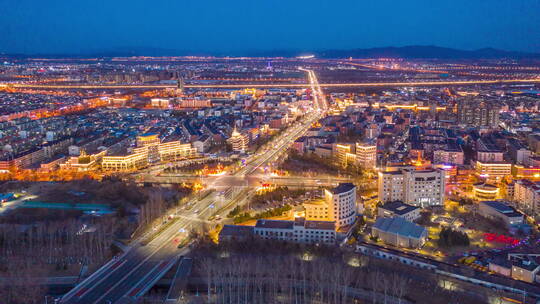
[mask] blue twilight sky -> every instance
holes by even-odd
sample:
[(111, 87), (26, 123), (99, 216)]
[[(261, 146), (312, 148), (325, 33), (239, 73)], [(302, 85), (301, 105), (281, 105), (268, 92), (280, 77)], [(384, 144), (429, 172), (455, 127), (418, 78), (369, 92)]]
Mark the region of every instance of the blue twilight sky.
[(67, 53), (74, 54), (106, 51), (122, 48), (142, 47), (211, 52), (232, 52), (262, 50), (315, 50), (360, 48), (414, 45), (433, 45), (465, 49), (491, 47), (509, 50), (540, 52), (540, 0), (176, 0), (0, 0), (0, 52), (33, 54), (40, 53)]

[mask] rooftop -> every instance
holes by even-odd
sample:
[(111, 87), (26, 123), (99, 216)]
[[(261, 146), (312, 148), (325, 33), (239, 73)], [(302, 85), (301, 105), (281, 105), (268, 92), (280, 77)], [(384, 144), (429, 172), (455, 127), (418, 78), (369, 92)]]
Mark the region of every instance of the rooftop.
[(407, 237), (418, 238), (422, 237), (422, 236), (426, 230), (424, 227), (417, 225), (402, 218), (398, 217), (394, 217), (390, 218), (378, 218), (373, 227), (374, 228), (385, 232)]
[(355, 185), (351, 183), (341, 183), (336, 187), (332, 190), (333, 195), (334, 194), (338, 194), (351, 191), (352, 190), (355, 188)]
[(400, 201), (396, 201), (392, 202), (389, 202), (378, 208), (384, 208), (382, 209), (388, 210), (395, 214), (399, 215), (403, 215), (408, 213), (417, 209), (419, 209), (419, 207), (414, 206), (406, 204)]
[(507, 204), (497, 201), (481, 201), (480, 204), (483, 204), (492, 208), (496, 210), (496, 211), (509, 217), (514, 217), (523, 216), (520, 212), (516, 211), (513, 207), (507, 205)]
[(230, 225), (229, 225), (224, 225), (220, 233), (220, 235), (229, 236), (248, 236), (252, 235), (253, 231), (253, 226)]
[(256, 228), (277, 229), (293, 229), (294, 225), (294, 221), (274, 220), (263, 219), (259, 219), (256, 224), (255, 226)]

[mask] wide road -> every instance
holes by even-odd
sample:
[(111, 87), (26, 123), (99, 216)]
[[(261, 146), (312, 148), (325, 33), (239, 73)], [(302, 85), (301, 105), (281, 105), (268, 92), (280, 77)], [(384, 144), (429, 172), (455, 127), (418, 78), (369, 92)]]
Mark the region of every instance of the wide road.
[[(453, 80), (431, 81), (392, 82), (375, 82), (353, 83), (324, 83), (318, 85), (321, 87), (402, 87), (425, 86), (443, 86), (466, 85), (512, 84), (513, 83), (540, 83), (540, 78), (524, 78), (522, 79), (498, 79), (476, 80)], [(150, 84), (130, 85), (65, 85), (43, 84), (21, 83), (5, 83), (0, 83), (0, 88), (5, 87), (35, 89), (158, 89), (175, 88), (177, 85)], [(308, 84), (291, 83), (285, 84), (270, 84), (250, 83), (248, 84), (226, 84), (204, 85), (184, 85), (185, 88), (207, 89), (217, 88), (229, 89), (254, 88), (304, 88), (310, 85)]]
[(274, 186), (304, 186), (308, 187), (327, 186), (342, 182), (351, 182), (351, 178), (341, 177), (335, 177), (331, 176), (325, 177), (284, 176), (255, 175), (241, 176), (234, 176), (230, 175), (220, 176), (206, 176), (174, 174), (163, 174), (159, 175), (147, 174), (141, 174), (136, 177), (137, 182), (153, 183), (160, 184), (176, 184), (186, 182), (200, 182), (207, 189), (211, 186), (218, 191), (224, 188), (237, 187), (248, 187), (255, 188), (260, 187), (263, 183), (268, 183)]
[[(119, 258), (113, 259), (78, 285), (61, 299), (61, 303), (105, 304), (129, 301), (130, 296), (133, 292), (132, 288), (145, 279), (145, 276), (157, 267), (175, 259), (180, 255), (186, 253), (188, 249), (177, 249), (178, 244), (185, 238), (189, 238), (188, 231), (202, 228), (210, 216), (218, 212), (224, 214), (235, 206), (244, 204), (248, 196), (246, 191), (233, 191), (231, 197), (218, 205), (219, 197), (215, 192), (199, 200), (193, 200), (189, 203), (189, 207), (182, 209), (173, 223), (148, 242), (144, 241), (135, 241), (131, 250)], [(314, 107), (319, 109), (305, 115), (303, 119), (272, 140), (263, 151), (249, 157), (245, 165), (232, 175), (236, 177), (240, 177), (252, 174), (267, 163), (277, 160), (295, 140), (310, 128), (311, 124), (321, 117), (323, 111), (319, 108), (320, 100), (322, 93), (316, 84), (317, 80), (314, 74), (308, 77), (314, 89)]]

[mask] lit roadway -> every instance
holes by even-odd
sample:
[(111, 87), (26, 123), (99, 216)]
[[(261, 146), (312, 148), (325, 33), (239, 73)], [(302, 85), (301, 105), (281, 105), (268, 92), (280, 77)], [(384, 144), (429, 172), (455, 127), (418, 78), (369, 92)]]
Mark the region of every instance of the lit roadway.
[[(83, 303), (87, 304), (134, 303), (137, 296), (141, 294), (144, 283), (155, 277), (158, 277), (172, 265), (180, 255), (185, 255), (190, 249), (177, 249), (178, 243), (189, 237), (188, 231), (201, 228), (213, 214), (225, 214), (236, 205), (244, 204), (248, 196), (245, 191), (234, 192), (228, 200), (221, 203), (215, 192), (199, 200), (194, 199), (188, 204), (188, 208), (181, 210), (173, 223), (161, 232), (157, 232), (153, 239), (134, 241), (130, 250), (122, 256), (113, 259), (61, 298), (60, 303)], [(232, 175), (236, 177), (241, 177), (253, 174), (259, 168), (269, 162), (276, 161), (283, 152), (317, 120), (321, 117), (323, 111), (317, 110), (307, 114), (302, 121), (293, 125), (267, 145), (268, 148), (248, 158), (246, 165)], [(314, 91), (314, 104), (317, 109), (321, 104), (325, 110), (324, 99), (320, 99), (322, 93), (317, 85), (317, 80), (314, 74), (307, 73)], [(215, 183), (220, 183), (218, 178)]]
[[(259, 187), (264, 183), (269, 183), (274, 186), (305, 187), (331, 186), (341, 182), (351, 182), (351, 178), (339, 178), (331, 176), (323, 177), (285, 176), (276, 176), (261, 174), (245, 176), (233, 176), (229, 175), (221, 176), (204, 176), (194, 175), (172, 174), (152, 175), (154, 174), (139, 174), (136, 180), (139, 182), (162, 184), (177, 184), (185, 182), (199, 182), (203, 185), (211, 185), (216, 190), (226, 189), (232, 187), (248, 187), (255, 188)], [(210, 187), (204, 187), (208, 189)]]
[[(319, 84), (320, 87), (400, 87), (423, 86), (441, 86), (464, 85), (510, 84), (511, 83), (540, 83), (540, 78), (529, 78), (527, 79), (508, 79), (486, 80), (456, 80), (434, 81), (395, 82), (376, 82), (354, 83), (327, 83)], [(4, 87), (38, 89), (156, 89), (175, 88), (175, 85), (153, 84), (129, 85), (64, 85), (21, 83), (0, 83), (0, 88)], [(304, 88), (310, 84), (287, 83), (289, 84), (268, 84), (252, 83), (250, 84), (224, 84), (202, 85), (185, 85), (184, 88), (199, 88), (197, 89), (213, 88), (217, 89), (221, 88), (225, 89), (253, 88)]]

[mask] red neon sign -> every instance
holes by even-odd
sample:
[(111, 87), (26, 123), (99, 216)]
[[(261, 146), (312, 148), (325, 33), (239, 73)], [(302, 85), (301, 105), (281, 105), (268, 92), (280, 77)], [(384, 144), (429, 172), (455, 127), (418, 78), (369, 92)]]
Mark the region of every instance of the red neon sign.
[(506, 244), (511, 245), (517, 245), (520, 241), (516, 239), (511, 237), (500, 234), (492, 233), (485, 233), (484, 236), (485, 241), (490, 242)]

